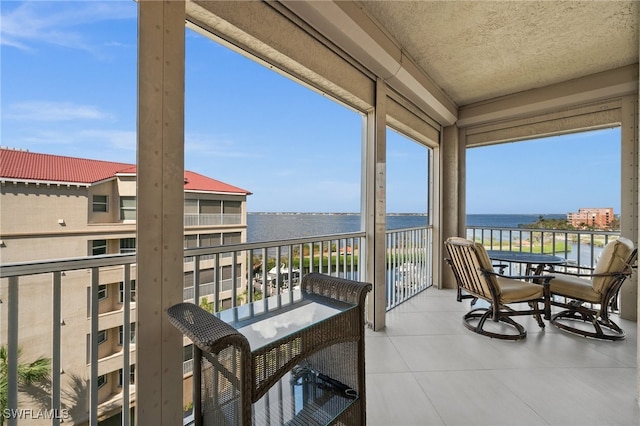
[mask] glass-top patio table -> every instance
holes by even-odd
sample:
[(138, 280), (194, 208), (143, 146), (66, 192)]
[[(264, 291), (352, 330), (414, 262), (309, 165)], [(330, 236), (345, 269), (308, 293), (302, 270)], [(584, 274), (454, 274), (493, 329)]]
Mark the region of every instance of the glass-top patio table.
[[(555, 266), (561, 265), (566, 263), (566, 259), (558, 256), (540, 253), (494, 250), (486, 250), (490, 259), (502, 262), (516, 263), (525, 264), (525, 269), (523, 275), (533, 278), (531, 281), (542, 284), (543, 280), (540, 277), (548, 266), (547, 271), (553, 271)], [(550, 297), (548, 285), (546, 285), (544, 300), (545, 308), (544, 319), (550, 319)], [(498, 265), (502, 271), (503, 265)]]
[(525, 275), (540, 275), (548, 265), (552, 271), (554, 266), (561, 265), (566, 263), (566, 259), (558, 256), (546, 254), (527, 252), (523, 252), (496, 250), (487, 250), (487, 253), (490, 259), (502, 262), (517, 263), (526, 264)]

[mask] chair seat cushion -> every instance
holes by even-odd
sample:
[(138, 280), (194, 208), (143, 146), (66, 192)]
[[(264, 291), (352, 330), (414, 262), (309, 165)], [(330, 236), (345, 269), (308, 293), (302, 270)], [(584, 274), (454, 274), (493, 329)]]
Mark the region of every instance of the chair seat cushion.
[(515, 302), (530, 300), (543, 297), (543, 286), (536, 284), (518, 280), (501, 277), (497, 277), (498, 283), (500, 287), (501, 291), (500, 297), (501, 303), (505, 304)]
[(554, 278), (550, 282), (550, 291), (552, 295), (559, 295), (582, 300), (594, 303), (600, 303), (602, 296), (593, 289), (591, 281), (577, 277), (554, 272), (553, 274)]

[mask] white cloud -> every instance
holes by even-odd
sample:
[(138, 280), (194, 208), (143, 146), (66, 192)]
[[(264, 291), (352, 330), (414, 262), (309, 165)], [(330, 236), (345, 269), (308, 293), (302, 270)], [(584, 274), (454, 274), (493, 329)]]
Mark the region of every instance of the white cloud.
[(95, 48), (90, 40), (73, 28), (79, 26), (107, 20), (124, 19), (136, 19), (136, 5), (131, 1), (110, 1), (104, 2), (90, 1), (52, 2), (26, 1), (11, 9), (7, 4), (3, 5), (3, 12), (1, 17), (2, 25), (0, 29), (0, 44), (26, 50), (34, 50), (34, 45), (41, 43), (94, 52)]
[(212, 159), (219, 158), (259, 158), (263, 156), (254, 151), (248, 151), (246, 147), (239, 147), (237, 143), (228, 138), (215, 136), (191, 133), (185, 134), (185, 155), (191, 157), (203, 157)]
[(81, 105), (65, 102), (37, 101), (26, 101), (9, 105), (3, 113), (3, 119), (38, 121), (53, 121), (57, 122), (61, 121), (80, 120), (103, 120), (112, 118), (110, 115), (101, 111), (96, 106)]
[(8, 146), (27, 149), (33, 152), (37, 152), (105, 160), (104, 153), (110, 153), (108, 160), (135, 163), (136, 157), (136, 130), (117, 130), (83, 129), (81, 130), (38, 130), (26, 136), (11, 139), (6, 142)]
[[(84, 130), (77, 133), (75, 137), (77, 143), (84, 143), (93, 144), (97, 143), (106, 144), (108, 147), (135, 153), (137, 146), (137, 135), (135, 130), (131, 131), (113, 130)], [(135, 156), (133, 158), (135, 162)]]

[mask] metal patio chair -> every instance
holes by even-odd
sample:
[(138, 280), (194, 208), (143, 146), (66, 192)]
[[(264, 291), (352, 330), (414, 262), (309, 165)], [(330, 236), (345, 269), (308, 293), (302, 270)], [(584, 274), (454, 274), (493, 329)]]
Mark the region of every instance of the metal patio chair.
[[(524, 327), (510, 317), (522, 315), (534, 315), (540, 327), (545, 327), (541, 314), (548, 318), (550, 310), (549, 299), (549, 283), (553, 277), (549, 275), (541, 276), (507, 276), (494, 272), (493, 266), (484, 247), (479, 243), (457, 237), (453, 237), (444, 242), (449, 256), (447, 260), (452, 269), (458, 285), (457, 301), (472, 298), (471, 305), (472, 309), (479, 298), (483, 300), (490, 306), (474, 308), (463, 316), (463, 323), (468, 329), (479, 334), (494, 338), (510, 340), (520, 340), (525, 338), (527, 333)], [(494, 330), (487, 329), (487, 320), (508, 325), (516, 332), (502, 332), (501, 327), (490, 327)], [(517, 303), (525, 303), (529, 305), (529, 309), (515, 309), (509, 305)]]
[(606, 245), (592, 273), (585, 274), (565, 272), (561, 273), (553, 272), (554, 278), (550, 285), (551, 299), (551, 304), (565, 309), (552, 316), (550, 322), (556, 327), (582, 336), (608, 340), (621, 340), (625, 338), (625, 333), (609, 316), (609, 308), (616, 305), (617, 296), (624, 281), (631, 273), (637, 258), (637, 251), (632, 241), (624, 237), (620, 237)]

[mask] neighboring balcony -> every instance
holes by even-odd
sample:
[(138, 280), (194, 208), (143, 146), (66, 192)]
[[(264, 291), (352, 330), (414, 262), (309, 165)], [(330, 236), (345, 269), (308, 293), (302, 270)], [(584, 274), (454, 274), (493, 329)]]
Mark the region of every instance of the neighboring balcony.
[(205, 226), (228, 225), (242, 225), (242, 214), (230, 214), (226, 213), (212, 214), (194, 214), (184, 213), (184, 227), (195, 226)]

